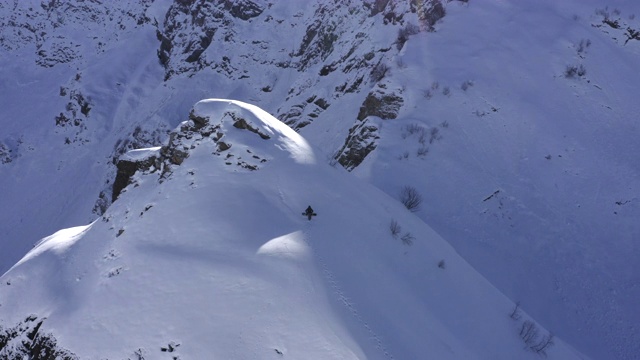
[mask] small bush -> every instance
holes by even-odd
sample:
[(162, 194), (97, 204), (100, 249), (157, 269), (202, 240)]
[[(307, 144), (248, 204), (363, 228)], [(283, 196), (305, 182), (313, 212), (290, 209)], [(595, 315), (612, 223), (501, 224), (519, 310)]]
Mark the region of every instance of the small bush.
[(532, 347), (531, 346), (531, 350), (535, 352), (544, 356), (547, 356), (546, 351), (551, 347), (554, 345), (554, 335), (550, 333), (546, 335), (537, 343), (537, 344)]
[(564, 75), (567, 78), (573, 78), (576, 76), (582, 77), (582, 76), (586, 75), (586, 69), (581, 63), (579, 66), (573, 65), (568, 65), (565, 70)]
[(463, 91), (467, 91), (469, 87), (471, 87), (475, 84), (472, 81), (468, 80), (466, 80), (461, 84), (461, 88)]
[(581, 54), (585, 52), (587, 48), (589, 48), (591, 44), (591, 40), (589, 39), (582, 39), (576, 46), (577, 53), (580, 54)]
[(441, 269), (445, 269), (446, 267), (445, 262), (444, 260), (440, 260), (438, 263), (438, 267)]
[(514, 308), (510, 314), (509, 317), (515, 320), (519, 320), (521, 318), (520, 307), (520, 303), (519, 301), (515, 304)]
[(429, 148), (425, 146), (421, 146), (417, 151), (417, 156), (420, 157), (424, 157), (428, 154), (429, 150)]
[(539, 331), (537, 325), (533, 322), (529, 320), (525, 320), (522, 325), (519, 334), (527, 346), (531, 346), (537, 341)]
[(412, 135), (418, 133), (425, 131), (424, 130), (420, 125), (413, 123), (405, 126), (404, 126), (403, 130), (405, 130), (405, 133), (409, 135)]
[(411, 233), (407, 232), (401, 238), (403, 244), (408, 246), (412, 245), (415, 238)]
[(423, 145), (427, 144), (426, 143), (426, 132), (423, 128), (418, 138), (418, 142)]
[(440, 139), (439, 132), (439, 128), (435, 127), (432, 127), (430, 131), (430, 137), (429, 142), (430, 144), (434, 142), (436, 140)]
[(419, 211), (422, 201), (422, 196), (414, 187), (410, 186), (404, 186), (400, 193), (400, 200), (409, 211), (414, 212)]
[(586, 75), (586, 69), (583, 65), (579, 65), (578, 69), (576, 74), (581, 77)]
[(445, 88), (444, 86), (442, 93), (446, 96), (450, 96), (451, 92), (449, 87), (447, 85)]
[(401, 227), (395, 219), (392, 219), (389, 227), (391, 235), (395, 238), (401, 233)]
[[(543, 356), (547, 356), (547, 352), (554, 344), (554, 334), (549, 333), (540, 337), (540, 331), (536, 323), (530, 320), (526, 320), (521, 324), (519, 335), (525, 344), (525, 348)], [(518, 301), (509, 316), (514, 320), (520, 320), (522, 316), (520, 309), (520, 304)]]

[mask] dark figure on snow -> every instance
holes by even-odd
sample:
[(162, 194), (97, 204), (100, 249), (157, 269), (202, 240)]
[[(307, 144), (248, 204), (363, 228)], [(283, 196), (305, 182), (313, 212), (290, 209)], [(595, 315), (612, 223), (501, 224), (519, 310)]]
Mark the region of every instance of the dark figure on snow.
[(311, 220), (312, 217), (317, 215), (309, 205), (303, 214), (303, 215), (308, 217), (308, 220)]

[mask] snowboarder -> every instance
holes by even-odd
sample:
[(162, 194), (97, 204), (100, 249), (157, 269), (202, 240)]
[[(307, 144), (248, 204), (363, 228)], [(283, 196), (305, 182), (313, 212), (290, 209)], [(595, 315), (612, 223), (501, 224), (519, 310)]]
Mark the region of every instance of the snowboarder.
[(313, 216), (317, 216), (317, 215), (309, 205), (302, 215), (307, 216), (309, 221), (310, 221)]

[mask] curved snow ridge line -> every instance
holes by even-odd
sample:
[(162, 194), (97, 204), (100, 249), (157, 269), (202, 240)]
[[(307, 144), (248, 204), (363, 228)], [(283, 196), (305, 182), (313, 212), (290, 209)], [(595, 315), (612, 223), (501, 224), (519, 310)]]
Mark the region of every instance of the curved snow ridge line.
[(354, 305), (345, 294), (333, 274), (328, 268), (322, 257), (314, 251), (308, 240), (309, 231), (304, 229), (302, 239), (310, 250), (310, 254), (315, 255), (322, 268), (322, 272), (326, 281), (330, 286), (336, 296), (338, 301), (342, 303), (351, 313), (354, 317), (366, 330), (370, 337), (374, 342), (377, 349), (381, 351), (386, 358), (391, 360), (396, 359), (389, 352), (384, 345), (382, 339), (374, 331), (362, 317)]
[(272, 137), (276, 137), (282, 150), (287, 151), (295, 161), (301, 164), (316, 164), (316, 156), (308, 141), (288, 126), (264, 110), (254, 105), (235, 100), (213, 98), (202, 100), (195, 104), (193, 108), (193, 113), (197, 116), (213, 118), (221, 118), (226, 113), (233, 113), (245, 118), (249, 118), (255, 121), (259, 127)]
[(8, 272), (25, 262), (46, 252), (51, 251), (57, 255), (62, 255), (77, 241), (82, 238), (84, 234), (88, 231), (95, 222), (88, 225), (74, 227), (60, 230), (49, 236), (44, 238), (29, 252), (8, 271)]

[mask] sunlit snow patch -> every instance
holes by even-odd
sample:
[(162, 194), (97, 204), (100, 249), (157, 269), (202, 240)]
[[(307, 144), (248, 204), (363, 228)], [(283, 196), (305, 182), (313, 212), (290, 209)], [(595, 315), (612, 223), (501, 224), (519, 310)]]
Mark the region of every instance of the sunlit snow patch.
[(226, 113), (233, 113), (245, 118), (249, 118), (255, 121), (262, 131), (278, 142), (278, 147), (283, 150), (289, 152), (290, 156), (298, 163), (305, 164), (316, 164), (315, 155), (309, 143), (301, 136), (285, 124), (260, 108), (256, 106), (239, 101), (222, 99), (206, 99), (196, 103), (193, 109), (194, 114), (198, 116), (212, 118), (221, 118)]
[(128, 151), (127, 153), (121, 156), (120, 160), (132, 161), (134, 162), (139, 161), (143, 161), (152, 157), (159, 157), (161, 147), (152, 147), (150, 148), (136, 149)]
[(60, 230), (52, 235), (44, 238), (13, 267), (15, 267), (47, 251), (51, 251), (58, 255), (63, 254), (68, 249), (86, 233), (92, 225), (94, 223), (87, 225), (74, 227)]
[(310, 254), (310, 250), (307, 244), (305, 243), (302, 231), (297, 231), (272, 239), (264, 244), (258, 249), (257, 254), (262, 255), (266, 255), (285, 258), (296, 259), (302, 259), (307, 258)]

